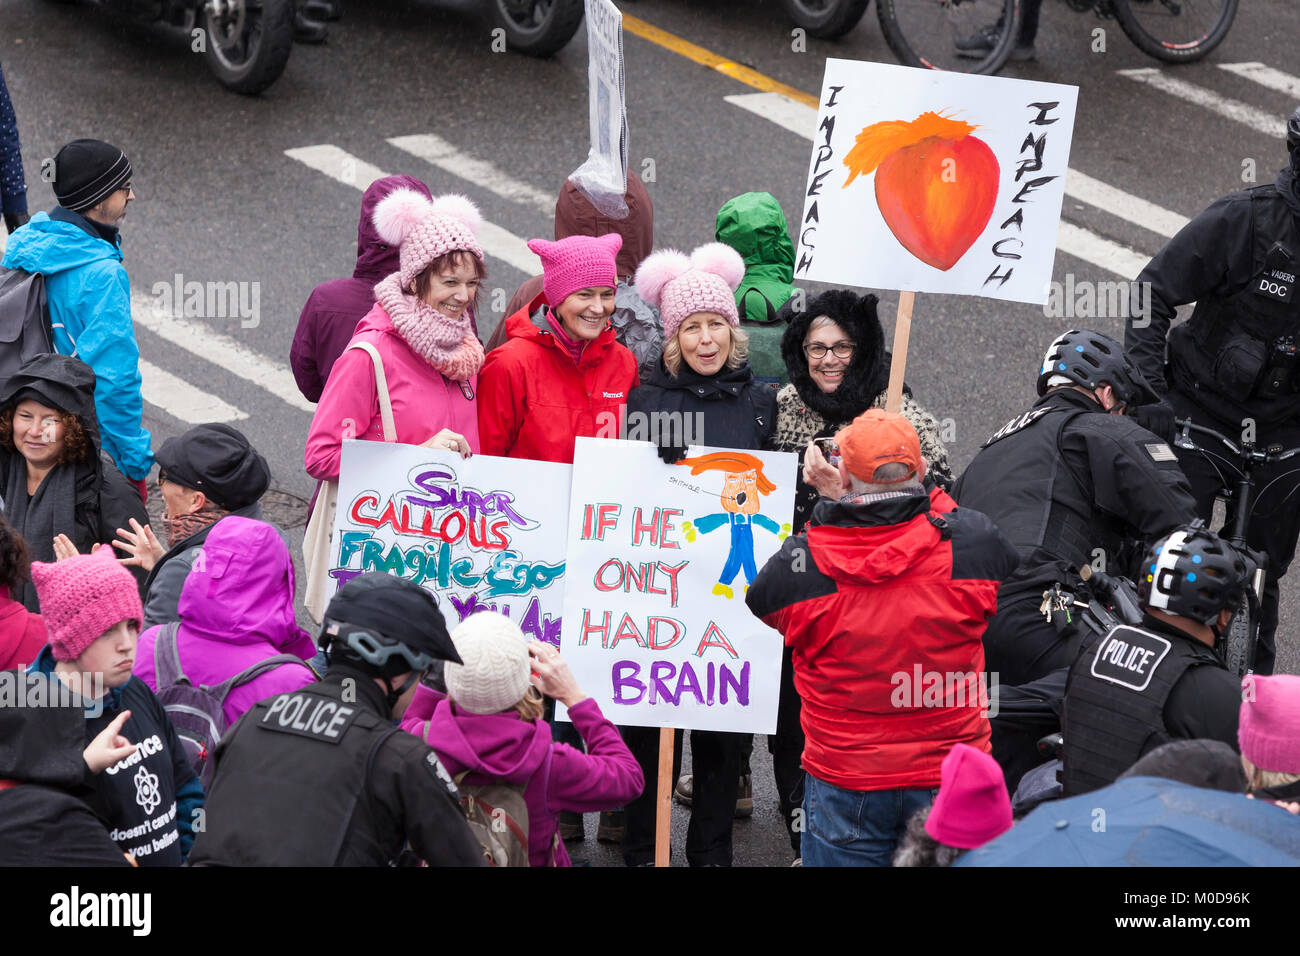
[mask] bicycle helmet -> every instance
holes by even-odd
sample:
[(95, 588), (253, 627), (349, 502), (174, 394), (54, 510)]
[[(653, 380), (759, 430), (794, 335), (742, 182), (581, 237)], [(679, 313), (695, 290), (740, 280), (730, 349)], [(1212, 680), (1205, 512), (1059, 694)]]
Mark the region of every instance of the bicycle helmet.
[(1300, 176), (1300, 106), (1293, 111), (1287, 123), (1287, 146), (1290, 156), (1292, 169)]
[(1144, 607), (1156, 608), (1210, 626), (1223, 609), (1235, 609), (1243, 597), (1249, 575), (1245, 560), (1236, 549), (1205, 528), (1184, 525), (1157, 541), (1146, 550), (1138, 583), (1138, 597)]
[(331, 661), (340, 658), (386, 679), (408, 672), (421, 673), (437, 659), (462, 663), (451, 640), (436, 599), (430, 592), (411, 581), (380, 572), (369, 572), (352, 579), (339, 590), (326, 609), (319, 642)]
[(1109, 383), (1122, 405), (1138, 405), (1154, 402), (1157, 398), (1142, 375), (1126, 358), (1121, 344), (1108, 336), (1091, 330), (1070, 330), (1056, 338), (1049, 347), (1044, 358), (1037, 384), (1037, 392), (1042, 397), (1050, 387), (1065, 385), (1080, 385), (1090, 389)]

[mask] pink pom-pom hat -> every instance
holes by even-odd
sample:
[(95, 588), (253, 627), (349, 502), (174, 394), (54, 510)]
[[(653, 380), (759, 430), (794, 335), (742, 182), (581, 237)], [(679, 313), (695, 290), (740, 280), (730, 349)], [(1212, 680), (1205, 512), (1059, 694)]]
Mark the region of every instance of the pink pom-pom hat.
[(699, 247), (689, 257), (676, 250), (664, 250), (654, 253), (645, 260), (637, 271), (635, 282), (638, 295), (650, 304), (660, 308), (665, 345), (673, 340), (681, 323), (691, 315), (702, 312), (712, 312), (723, 316), (733, 328), (740, 324), (734, 293), (745, 275), (744, 261), (732, 247), (716, 242)]
[(415, 278), (425, 271), (433, 261), (453, 251), (467, 251), (483, 262), (484, 253), (476, 238), (476, 231), (482, 220), (476, 205), (465, 196), (454, 194), (444, 195), (430, 201), (411, 188), (396, 189), (378, 203), (372, 217), (376, 230), (383, 241), (400, 249), (400, 280), (402, 289), (409, 291)]

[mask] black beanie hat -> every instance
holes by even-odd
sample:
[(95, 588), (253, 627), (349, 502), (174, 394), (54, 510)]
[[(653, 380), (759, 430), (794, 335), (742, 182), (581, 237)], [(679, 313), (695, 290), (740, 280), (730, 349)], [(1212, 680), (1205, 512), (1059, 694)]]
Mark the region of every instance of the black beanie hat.
[(77, 139), (63, 146), (54, 157), (55, 170), (54, 191), (59, 203), (67, 209), (79, 212), (97, 205), (131, 178), (133, 171), (132, 166), (122, 150), (102, 141), (91, 139)]
[(331, 621), (374, 629), (385, 641), (403, 644), (415, 652), (428, 654), (436, 659), (463, 663), (450, 636), (436, 598), (427, 590), (411, 581), (381, 572), (368, 572), (352, 579), (337, 592), (325, 610), (323, 636), (329, 634)]
[(1178, 781), (1192, 786), (1243, 794), (1246, 789), (1246, 781), (1239, 754), (1234, 748), (1221, 741), (1206, 739), (1181, 739), (1164, 744), (1152, 750), (1136, 762), (1117, 779), (1124, 779), (1136, 776), (1158, 777)]
[(228, 424), (200, 424), (178, 437), (168, 438), (155, 455), (156, 459), (166, 479), (204, 493), (211, 501), (228, 510), (237, 510), (258, 501), (270, 486), (270, 470), (265, 458), (253, 449), (244, 435)]

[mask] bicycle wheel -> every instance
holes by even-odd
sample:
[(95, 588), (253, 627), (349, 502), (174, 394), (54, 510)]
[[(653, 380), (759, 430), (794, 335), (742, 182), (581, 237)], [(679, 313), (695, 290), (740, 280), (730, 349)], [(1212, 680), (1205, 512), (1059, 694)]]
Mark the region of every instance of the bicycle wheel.
[(1253, 632), (1258, 625), (1254, 604), (1248, 594), (1243, 596), (1237, 612), (1223, 637), (1223, 654), (1225, 666), (1230, 673), (1239, 678), (1244, 676), (1250, 663), (1250, 650), (1254, 640)]
[(980, 74), (993, 74), (1004, 64), (1011, 52), (1019, 20), (1022, 0), (877, 0), (877, 15), (887, 44), (901, 63), (908, 66)]
[(1140, 50), (1157, 59), (1170, 63), (1192, 62), (1205, 56), (1225, 38), (1232, 24), (1239, 0), (1112, 0), (1113, 11), (1124, 33)]

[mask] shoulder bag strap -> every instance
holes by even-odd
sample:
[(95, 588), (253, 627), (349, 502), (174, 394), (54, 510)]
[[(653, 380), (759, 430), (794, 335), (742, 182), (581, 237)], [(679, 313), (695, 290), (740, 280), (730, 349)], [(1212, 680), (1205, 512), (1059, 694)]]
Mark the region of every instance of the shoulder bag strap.
[(369, 354), (374, 367), (374, 371), (385, 441), (390, 442), (397, 442), (394, 418), (388, 386), (381, 356), (373, 344), (365, 341), (357, 341), (348, 346), (349, 349), (361, 349)]
[(260, 661), (217, 684), (203, 688), (216, 696), (224, 704), (226, 696), (235, 688), (251, 681), (265, 673), (282, 665), (294, 663), (307, 667), (307, 663), (298, 656), (290, 654), (278, 654)]
[(159, 692), (181, 681), (186, 680), (179, 657), (177, 637), (180, 622), (172, 622), (163, 626), (159, 631), (155, 641), (154, 658), (157, 685)]

